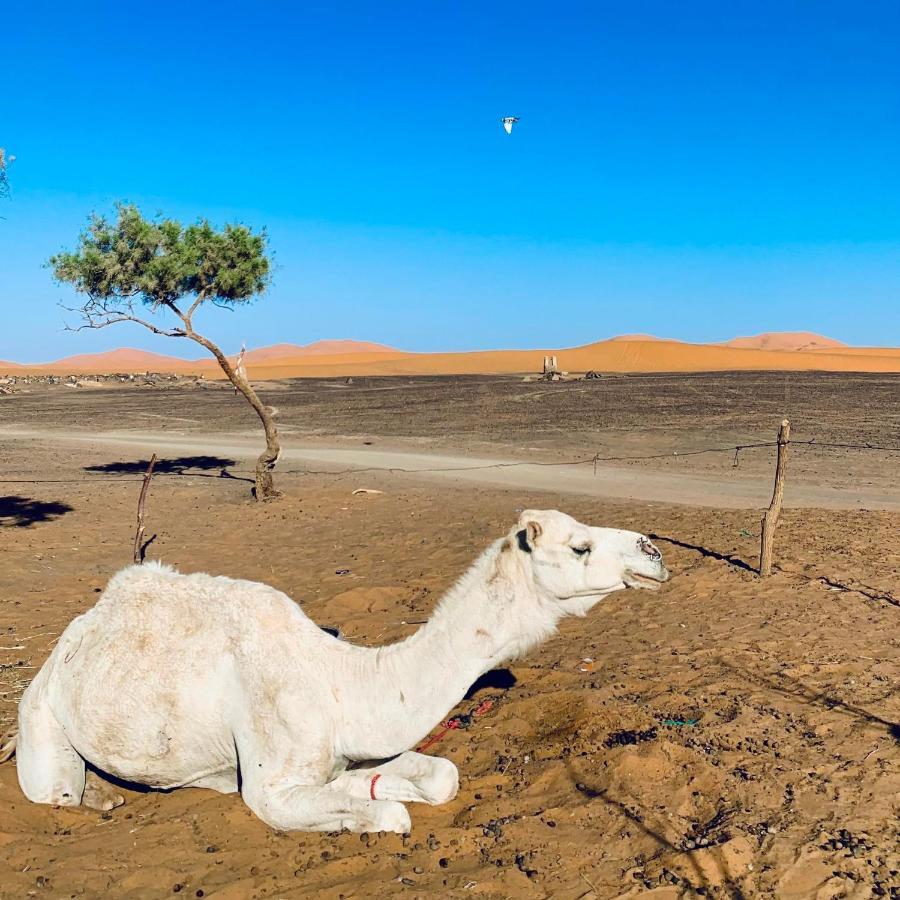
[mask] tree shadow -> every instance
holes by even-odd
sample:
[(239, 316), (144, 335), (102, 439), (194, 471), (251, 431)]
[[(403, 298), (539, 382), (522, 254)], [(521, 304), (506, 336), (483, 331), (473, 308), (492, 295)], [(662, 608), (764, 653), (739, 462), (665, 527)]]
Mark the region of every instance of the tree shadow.
[[(253, 479), (232, 475), (227, 469), (236, 465), (235, 459), (205, 455), (158, 459), (154, 467), (154, 475), (166, 475), (214, 478), (224, 478), (255, 483)], [(148, 459), (129, 461), (120, 461), (83, 467), (85, 471), (94, 473), (120, 475), (118, 474), (141, 475), (145, 474), (149, 465)], [(215, 475), (204, 473), (216, 469), (221, 470)]]
[[(718, 663), (736, 674), (745, 678), (758, 686), (772, 691), (790, 699), (799, 700), (813, 706), (817, 706), (877, 725), (883, 726), (887, 734), (896, 741), (900, 743), (900, 724), (884, 718), (861, 707), (832, 696), (825, 690), (820, 690), (809, 687), (798, 680), (779, 673), (777, 677), (784, 683), (780, 683), (772, 677), (736, 666), (721, 658)], [(880, 700), (886, 700), (897, 692), (893, 688)]]
[(7, 527), (28, 527), (36, 523), (52, 520), (72, 511), (73, 507), (62, 501), (41, 501), (19, 496), (1, 496), (0, 501), (0, 525)]
[[(658, 844), (662, 851), (673, 852), (684, 858), (695, 874), (701, 890), (697, 891), (697, 885), (691, 885), (692, 891), (704, 895), (711, 893), (710, 883), (696, 860), (687, 852), (665, 836), (661, 831), (650, 826), (641, 812), (633, 810), (625, 803), (610, 796), (606, 788), (595, 788), (581, 782), (576, 782), (575, 774), (567, 764), (567, 772), (577, 791), (587, 798), (601, 801), (617, 814), (621, 815)], [(744, 897), (740, 893), (730, 894), (737, 900)]]
[(700, 553), (704, 557), (711, 558), (722, 561), (755, 574), (758, 570), (742, 559), (732, 554), (724, 554), (697, 544), (693, 544), (674, 538), (654, 533), (648, 535), (652, 540), (665, 542), (669, 544)]

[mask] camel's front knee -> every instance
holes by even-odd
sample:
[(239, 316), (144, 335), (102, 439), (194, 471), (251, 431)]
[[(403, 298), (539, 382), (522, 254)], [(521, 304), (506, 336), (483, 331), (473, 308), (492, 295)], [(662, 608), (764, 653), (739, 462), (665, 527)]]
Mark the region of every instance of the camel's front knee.
[(411, 818), (402, 803), (389, 800), (363, 800), (329, 786), (308, 786), (272, 784), (244, 792), (244, 800), (260, 819), (276, 830), (340, 831), (345, 830), (357, 833), (378, 831), (408, 833), (411, 828)]

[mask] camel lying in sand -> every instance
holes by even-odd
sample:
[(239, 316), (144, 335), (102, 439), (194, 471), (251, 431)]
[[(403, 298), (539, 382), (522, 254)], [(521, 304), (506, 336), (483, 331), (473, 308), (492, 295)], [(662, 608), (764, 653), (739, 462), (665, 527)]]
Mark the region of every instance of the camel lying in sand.
[(322, 632), (287, 595), (263, 584), (201, 574), (184, 575), (158, 564), (130, 567), (116, 574), (93, 609), (73, 620), (21, 700), (17, 732), (0, 756), (17, 755), (18, 778), (24, 794), (34, 802), (65, 806), (99, 802), (85, 786), (85, 762), (119, 778), (156, 788), (205, 787), (226, 793), (240, 790), (248, 807), (275, 829), (409, 832), (411, 823), (404, 802), (446, 803), (457, 794), (458, 772), (453, 762), (409, 751), (435, 727), (481, 674), (524, 653), (553, 634), (563, 616), (582, 616), (604, 597), (627, 586), (655, 588), (669, 577), (658, 549), (640, 533), (589, 527), (558, 511), (526, 511), (509, 535), (495, 542), (440, 602), (427, 624), (405, 641), (378, 648), (357, 647)]

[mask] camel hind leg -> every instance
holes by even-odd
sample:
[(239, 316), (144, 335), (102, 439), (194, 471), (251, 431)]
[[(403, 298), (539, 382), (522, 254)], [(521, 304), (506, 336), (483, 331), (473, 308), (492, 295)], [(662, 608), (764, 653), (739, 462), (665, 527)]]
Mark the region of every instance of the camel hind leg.
[(43, 691), (36, 680), (23, 695), (19, 708), (19, 729), (15, 747), (18, 780), (25, 796), (33, 802), (61, 806), (77, 806), (81, 804), (85, 786), (85, 763), (72, 746), (46, 702)]
[(0, 764), (6, 762), (12, 758), (15, 754), (16, 745), (18, 740), (18, 732), (14, 730), (0, 737)]

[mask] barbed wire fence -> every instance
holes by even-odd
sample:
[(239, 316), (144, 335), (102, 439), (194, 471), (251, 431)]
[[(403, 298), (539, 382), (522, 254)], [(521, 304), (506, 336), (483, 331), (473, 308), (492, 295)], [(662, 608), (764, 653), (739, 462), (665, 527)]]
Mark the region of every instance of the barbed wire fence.
[[(771, 575), (772, 541), (780, 510), (784, 484), (783, 468), (788, 448), (819, 449), (900, 454), (900, 447), (870, 442), (850, 442), (826, 441), (815, 438), (797, 440), (789, 438), (789, 423), (785, 419), (776, 440), (748, 442), (724, 446), (719, 445), (649, 454), (603, 454), (599, 452), (563, 460), (516, 460), (456, 466), (352, 466), (344, 468), (282, 470), (282, 474), (324, 477), (338, 477), (368, 473), (403, 474), (436, 474), (459, 473), (527, 467), (567, 468), (591, 465), (596, 477), (600, 463), (675, 460), (711, 454), (728, 454), (732, 456), (732, 468), (739, 468), (741, 454), (750, 451), (777, 448), (778, 459), (772, 504), (762, 522), (760, 576)], [(122, 474), (107, 470), (101, 479), (96, 475), (75, 479), (1, 478), (0, 484), (87, 484), (108, 487), (110, 475), (118, 483), (144, 483), (144, 476), (126, 477)], [(218, 476), (189, 470), (191, 466), (186, 464), (183, 470), (159, 472), (158, 477), (203, 478), (215, 480), (245, 480), (231, 470), (232, 460), (221, 460), (219, 465), (204, 468), (222, 468)], [(880, 597), (900, 607), (900, 601), (888, 594)], [(846, 590), (856, 590), (846, 585), (836, 585)]]
[[(634, 455), (603, 455), (599, 453), (562, 460), (517, 460), (473, 465), (411, 468), (400, 466), (353, 466), (341, 469), (280, 469), (281, 474), (292, 475), (338, 476), (377, 472), (392, 474), (433, 474), (476, 471), (522, 467), (573, 467), (592, 464), (596, 475), (598, 463), (607, 462), (632, 462), (679, 459), (714, 453), (733, 454), (732, 468), (739, 468), (740, 454), (749, 450), (778, 447), (778, 440), (685, 450), (675, 450), (663, 453)], [(78, 479), (0, 478), (0, 484), (92, 484), (103, 486), (111, 476), (119, 483), (142, 483), (143, 477), (130, 477), (112, 472), (106, 472)], [(791, 448), (798, 447), (900, 453), (900, 446), (888, 446), (869, 443), (846, 443), (826, 442), (815, 439), (796, 441), (792, 439), (787, 442)], [(236, 479), (234, 472), (249, 474), (251, 470), (236, 469), (217, 476), (205, 476), (198, 472), (188, 471), (189, 466), (183, 471), (158, 472), (158, 477)]]

